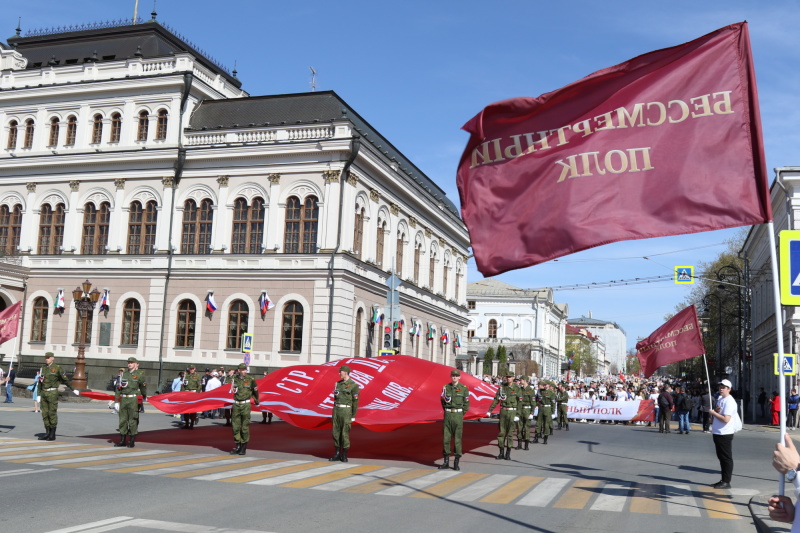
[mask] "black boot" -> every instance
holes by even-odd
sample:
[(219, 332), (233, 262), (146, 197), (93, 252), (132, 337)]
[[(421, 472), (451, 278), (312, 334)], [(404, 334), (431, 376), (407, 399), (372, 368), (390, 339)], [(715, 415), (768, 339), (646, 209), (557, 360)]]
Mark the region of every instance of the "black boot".
[(459, 460), (460, 462), (460, 456), (457, 455), (454, 457), (453, 470), (458, 471), (460, 471)]
[(328, 460), (331, 461), (339, 461), (340, 459), (340, 449), (339, 447), (335, 447), (335, 454)]
[(247, 444), (248, 443), (242, 443), (239, 449), (238, 454), (238, 455), (242, 456), (246, 454)]
[(500, 447), (499, 455), (495, 458), (498, 460), (504, 460), (505, 458), (505, 452), (503, 447)]
[(562, 429), (562, 425), (563, 424), (559, 423), (556, 428), (557, 430), (561, 430)]
[(56, 439), (56, 427), (54, 426), (50, 428), (50, 431), (46, 439), (48, 441), (55, 441)]
[(510, 447), (506, 447), (505, 450), (505, 460), (510, 460), (510, 452), (511, 448)]
[(347, 454), (349, 449), (347, 448), (342, 448), (341, 450), (340, 461), (343, 462), (348, 462)]
[(228, 453), (231, 455), (238, 455), (241, 447), (241, 443), (236, 442), (235, 445), (235, 447)]
[[(443, 454), (444, 460), (443, 464), (437, 468), (441, 470), (445, 469), (449, 469), (449, 455), (447, 454)], [(456, 462), (458, 458), (456, 457)]]
[(518, 443), (516, 447), (516, 450), (521, 450), (522, 448), (522, 440), (520, 439), (518, 439)]
[(546, 445), (548, 444), (548, 435), (545, 435), (543, 438), (543, 444)]
[(535, 433), (533, 441), (534, 445), (535, 444), (539, 442), (539, 434), (537, 433)]
[(525, 442), (524, 446), (524, 450), (529, 450), (529, 441), (527, 440), (523, 441)]
[(565, 430), (568, 431), (569, 431), (569, 424), (567, 424), (569, 423), (565, 424)]
[(39, 439), (37, 440), (47, 440), (50, 434), (50, 429), (49, 427), (45, 427), (45, 433), (37, 438)]
[(128, 448), (134, 448), (135, 444), (135, 440), (136, 436), (131, 434), (127, 445)]
[(127, 435), (120, 435), (120, 441), (115, 444), (114, 443), (114, 447), (125, 447), (127, 443)]

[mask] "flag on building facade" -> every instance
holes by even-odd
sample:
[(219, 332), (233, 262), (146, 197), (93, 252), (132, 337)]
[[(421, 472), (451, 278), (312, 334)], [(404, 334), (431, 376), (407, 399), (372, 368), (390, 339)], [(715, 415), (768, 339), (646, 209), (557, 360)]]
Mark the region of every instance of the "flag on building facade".
[(444, 330), (442, 334), (440, 339), (443, 345), (444, 344), (448, 344), (449, 342), (449, 334), (448, 330)]
[(461, 346), (461, 338), (460, 334), (456, 333), (454, 341), (454, 345), (456, 348), (460, 348)]
[(61, 310), (65, 309), (65, 304), (63, 290), (59, 290), (56, 297), (54, 304), (54, 308), (57, 310)]
[(612, 242), (700, 232), (770, 222), (772, 217), (755, 76), (746, 22), (727, 26), (690, 42), (649, 53), (592, 74), (565, 87), (535, 98), (515, 98), (490, 105), (463, 126), (471, 136), (458, 166), (457, 179), (463, 219), (467, 225), (478, 268), (485, 277), (543, 262), (572, 253)]
[(109, 290), (105, 289), (101, 298), (99, 305), (99, 310), (102, 311), (110, 309), (110, 305)]
[(265, 315), (267, 312), (275, 307), (275, 304), (271, 300), (266, 292), (262, 292), (259, 301), (259, 305), (262, 315)]
[(649, 336), (636, 344), (637, 356), (639, 360), (641, 369), (645, 377), (649, 377), (661, 367), (668, 364), (699, 356), (705, 353), (695, 305), (691, 305), (678, 313)]
[(209, 313), (212, 313), (217, 310), (217, 306), (214, 300), (213, 293), (208, 293), (207, 300), (207, 309)]
[(375, 307), (373, 309), (373, 315), (371, 321), (373, 324), (377, 324), (381, 322), (381, 313), (379, 308)]

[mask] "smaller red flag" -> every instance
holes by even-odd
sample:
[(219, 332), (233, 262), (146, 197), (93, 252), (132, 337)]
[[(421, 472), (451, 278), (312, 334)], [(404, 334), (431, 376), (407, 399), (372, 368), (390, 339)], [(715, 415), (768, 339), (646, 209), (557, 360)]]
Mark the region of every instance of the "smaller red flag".
[(0, 313), (0, 344), (1, 344), (17, 336), (18, 332), (19, 319), (20, 315), (21, 303), (17, 302)]
[(639, 361), (645, 377), (649, 377), (659, 368), (667, 364), (695, 357), (705, 353), (695, 305), (691, 305), (681, 311), (645, 339), (637, 343), (636, 348)]

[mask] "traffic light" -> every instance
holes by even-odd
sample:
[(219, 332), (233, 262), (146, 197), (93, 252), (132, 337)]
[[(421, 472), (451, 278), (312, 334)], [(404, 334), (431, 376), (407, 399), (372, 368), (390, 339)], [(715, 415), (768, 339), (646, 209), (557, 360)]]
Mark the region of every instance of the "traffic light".
[(384, 333), (384, 337), (383, 346), (384, 349), (391, 349), (393, 348), (392, 335), (391, 333)]

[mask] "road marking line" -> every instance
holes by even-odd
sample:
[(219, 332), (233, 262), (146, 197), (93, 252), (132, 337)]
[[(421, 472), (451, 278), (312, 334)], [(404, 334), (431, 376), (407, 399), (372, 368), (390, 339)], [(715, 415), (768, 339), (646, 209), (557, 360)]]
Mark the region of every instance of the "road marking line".
[(307, 463), (310, 461), (286, 461), (278, 459), (271, 459), (267, 460), (258, 460), (254, 461), (245, 467), (235, 468), (231, 468), (231, 465), (221, 468), (217, 468), (215, 472), (210, 472), (199, 475), (197, 474), (186, 476), (196, 480), (218, 480), (245, 475), (252, 473), (279, 468), (300, 463)]
[(117, 517), (80, 525), (52, 531), (47, 533), (72, 533), (84, 531), (91, 528), (133, 520), (133, 517), (123, 516)]
[(83, 458), (106, 458), (113, 455), (123, 455), (131, 453), (130, 449), (96, 448), (89, 451), (83, 450), (71, 450), (60, 452), (62, 455), (49, 455), (9, 460), (4, 458), (3, 461), (17, 463), (46, 464), (52, 461), (57, 461), (62, 459)]
[(518, 477), (514, 475), (498, 474), (494, 474), (476, 482), (469, 486), (446, 497), (447, 500), (460, 501), (464, 502), (473, 501), (484, 496), (497, 489), (516, 477)]
[(667, 503), (667, 515), (680, 516), (701, 517), (700, 507), (695, 499), (689, 485), (674, 484), (672, 485), (664, 485), (665, 496)]
[[(110, 454), (106, 453), (99, 455), (95, 455), (84, 457), (72, 457), (54, 460), (46, 460), (38, 462), (31, 462), (28, 464), (45, 465), (62, 465), (69, 466), (73, 464), (78, 464), (100, 460), (113, 461), (113, 460), (122, 461), (130, 457), (152, 456), (167, 453), (159, 450), (142, 450), (140, 451), (130, 451), (126, 453)], [(112, 455), (112, 459), (108, 458)]]
[(374, 492), (383, 489), (421, 477), (430, 473), (430, 470), (424, 469), (408, 470), (372, 481), (358, 486), (343, 490), (345, 492), (365, 494)]
[(257, 458), (242, 458), (238, 456), (234, 458), (220, 458), (225, 456), (219, 456), (213, 463), (217, 466), (210, 467), (203, 465), (206, 460), (198, 461), (198, 464), (191, 464), (182, 466), (166, 467), (148, 471), (133, 472), (138, 475), (164, 475), (170, 477), (177, 477), (181, 478), (206, 473), (221, 471), (230, 467), (226, 465), (234, 464), (237, 466), (248, 464), (252, 464)]
[(732, 496), (723, 491), (717, 491), (711, 492), (705, 492), (699, 493), (701, 504), (705, 504), (705, 508), (709, 518), (720, 519), (738, 519), (742, 518), (739, 513), (736, 507), (732, 502)]
[(601, 492), (590, 509), (598, 511), (622, 512), (630, 494), (632, 484), (629, 482), (617, 481), (613, 481), (605, 484)]
[(395, 496), (406, 496), (417, 491), (459, 475), (458, 472), (450, 470), (444, 470), (431, 473), (429, 471), (428, 475), (411, 480), (403, 484), (399, 484), (377, 492), (378, 495)]
[(105, 471), (117, 473), (138, 473), (158, 469), (164, 469), (170, 467), (188, 465), (212, 461), (219, 460), (219, 456), (212, 456), (202, 455), (188, 456), (184, 453), (177, 451), (175, 455), (182, 456), (184, 459), (160, 462), (144, 461), (138, 462), (133, 462), (129, 465), (118, 465), (114, 468)]
[(422, 498), (440, 498), (447, 494), (455, 491), (473, 483), (488, 476), (488, 474), (472, 473), (468, 472), (459, 475), (450, 479), (427, 488), (424, 490), (411, 495), (411, 497)]
[(599, 482), (595, 480), (589, 480), (581, 479), (574, 482), (570, 488), (566, 490), (564, 494), (554, 503), (553, 508), (570, 509), (582, 509), (586, 506), (588, 502), (596, 493), (593, 489), (599, 486)]
[[(108, 468), (108, 465), (112, 465), (115, 467), (127, 466), (133, 461), (127, 461), (133, 455), (129, 455), (89, 461), (78, 462), (59, 465), (68, 468), (82, 468), (89, 469), (89, 467), (100, 467), (94, 469), (104, 470)], [(139, 462), (141, 464), (151, 464), (151, 462), (173, 457), (176, 456), (185, 456), (185, 452), (171, 452), (161, 451), (159, 455), (155, 456), (148, 456), (147, 459)]]
[[(310, 488), (314, 490), (337, 491), (348, 489), (360, 485), (396, 475), (408, 469), (396, 467), (382, 468), (378, 467), (379, 469), (371, 473), (357, 474), (353, 472), (352, 475), (339, 480), (311, 487)], [(347, 471), (341, 474), (344, 475), (349, 474)]]
[(661, 494), (661, 485), (637, 483), (634, 488), (629, 509), (629, 512), (633, 513), (656, 514), (661, 514), (661, 501), (663, 497)]
[(7, 449), (7, 451), (0, 452), (0, 459), (5, 461), (5, 458), (21, 458), (20, 452), (31, 452), (25, 455), (35, 456), (35, 453), (47, 454), (48, 453), (53, 453), (62, 449), (90, 449), (92, 446), (81, 445), (77, 444), (58, 444), (54, 445), (51, 445), (47, 447), (48, 452), (31, 451), (31, 450), (28, 446), (11, 449)]
[(164, 521), (147, 519), (134, 519), (131, 525), (133, 527), (151, 529), (159, 531), (171, 531), (189, 533), (266, 533), (262, 531), (247, 530), (236, 528), (217, 527)]
[(478, 501), (488, 503), (509, 503), (516, 499), (521, 495), (526, 492), (532, 487), (542, 481), (544, 477), (520, 476), (515, 479), (507, 483), (485, 497)]
[(545, 507), (554, 499), (558, 496), (558, 495), (569, 482), (570, 480), (566, 478), (546, 478), (535, 486), (535, 488), (530, 491), (516, 502), (517, 505), (522, 505), (540, 507)]
[(249, 484), (275, 486), (307, 479), (317, 477), (331, 473), (336, 473), (342, 471), (351, 470), (359, 466), (347, 463), (342, 463), (331, 465), (328, 462), (328, 465), (317, 468), (279, 475), (265, 479), (250, 482)]
[(244, 473), (244, 475), (228, 476), (220, 481), (235, 483), (247, 483), (267, 478), (275, 477), (281, 475), (315, 468), (330, 463), (303, 461), (282, 461), (273, 465), (269, 468), (264, 468), (255, 470), (251, 473)]
[(48, 468), (46, 469), (26, 469), (6, 471), (0, 473), (0, 477), (7, 477), (19, 475), (24, 475), (45, 472), (56, 470), (56, 468)]
[[(360, 465), (348, 470), (342, 471), (336, 471), (322, 475), (317, 475), (313, 477), (302, 479), (288, 483), (282, 484), (283, 487), (300, 488), (320, 488), (318, 486), (330, 485), (339, 480), (348, 480), (361, 474), (366, 473), (373, 472), (382, 468), (382, 467), (374, 465)], [(356, 479), (359, 483), (367, 481), (367, 479)]]

